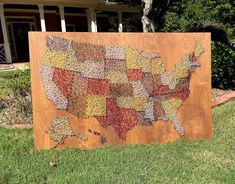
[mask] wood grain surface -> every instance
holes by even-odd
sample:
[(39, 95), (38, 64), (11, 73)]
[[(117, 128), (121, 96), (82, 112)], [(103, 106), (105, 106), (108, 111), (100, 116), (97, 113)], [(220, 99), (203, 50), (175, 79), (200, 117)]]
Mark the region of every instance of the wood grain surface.
[[(75, 132), (77, 131), (89, 138), (87, 142), (83, 142), (75, 137), (67, 137), (63, 144), (59, 145), (58, 148), (72, 147), (85, 148), (91, 148), (110, 145), (121, 144), (134, 144), (161, 143), (183, 139), (194, 140), (205, 139), (209, 139), (212, 134), (211, 105), (211, 46), (209, 33), (68, 33), (48, 32), (44, 33), (40, 32), (29, 32), (30, 57), (30, 61), (32, 88), (33, 110), (34, 136), (36, 150), (45, 149), (49, 149), (56, 143), (50, 137), (48, 133), (49, 122), (56, 116), (64, 116), (68, 117)], [(172, 71), (175, 64), (180, 63), (182, 56), (193, 51), (194, 47), (196, 41), (200, 41), (205, 51), (200, 58), (201, 67), (197, 68), (192, 75), (190, 82), (190, 94), (178, 111), (178, 117), (182, 122), (185, 132), (185, 136), (180, 136), (173, 126), (172, 122), (166, 121), (160, 121), (153, 123), (153, 126), (143, 126), (137, 125), (127, 133), (126, 140), (118, 139), (117, 134), (111, 126), (103, 128), (95, 118), (82, 119), (62, 110), (57, 110), (54, 104), (46, 97), (40, 77), (40, 61), (46, 46), (46, 36), (57, 36), (71, 40), (102, 45), (106, 45), (129, 46), (134, 48), (138, 48), (150, 53), (159, 53), (166, 66), (167, 73)], [(101, 144), (99, 138), (95, 135), (88, 132), (88, 128), (98, 132), (107, 139), (107, 143)]]

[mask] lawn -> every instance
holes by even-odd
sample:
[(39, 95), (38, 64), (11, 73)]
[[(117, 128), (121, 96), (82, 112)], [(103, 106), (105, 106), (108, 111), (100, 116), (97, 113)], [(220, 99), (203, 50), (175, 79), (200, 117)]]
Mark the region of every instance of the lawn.
[(180, 141), (173, 143), (145, 145), (133, 145), (106, 147), (90, 150), (68, 149), (61, 151), (52, 150), (39, 152), (34, 150), (33, 133), (31, 129), (27, 130), (11, 129), (0, 127), (0, 183), (31, 183), (56, 183), (67, 183), (92, 184), (97, 183), (101, 184), (106, 183), (110, 184), (139, 183), (143, 184), (152, 183), (214, 183), (235, 183), (235, 177), (235, 101), (230, 101), (223, 105), (213, 109), (213, 138), (208, 141), (197, 141), (193, 142), (185, 141)]

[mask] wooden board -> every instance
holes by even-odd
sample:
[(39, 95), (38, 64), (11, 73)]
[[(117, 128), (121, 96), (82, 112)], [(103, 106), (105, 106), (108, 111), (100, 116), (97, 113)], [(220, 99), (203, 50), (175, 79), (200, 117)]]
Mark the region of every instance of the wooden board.
[(33, 107), (34, 136), (36, 149), (63, 148), (67, 147), (90, 148), (109, 145), (124, 144), (142, 144), (175, 141), (181, 139), (197, 140), (210, 138), (212, 134), (211, 115), (211, 60), (210, 33), (86, 33), (30, 32), (29, 36)]

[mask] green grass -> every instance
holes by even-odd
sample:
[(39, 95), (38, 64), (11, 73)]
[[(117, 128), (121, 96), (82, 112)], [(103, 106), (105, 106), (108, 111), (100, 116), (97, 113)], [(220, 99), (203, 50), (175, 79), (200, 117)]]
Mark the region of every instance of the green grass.
[(0, 71), (0, 78), (9, 79), (15, 78), (15, 76), (19, 75), (19, 74), (21, 70), (12, 70), (10, 71)]
[[(180, 141), (173, 143), (145, 145), (133, 145), (106, 147), (90, 150), (68, 149), (61, 151), (51, 150), (53, 151), (42, 151), (38, 152), (34, 150), (33, 135), (33, 130), (24, 130), (0, 128), (0, 183), (45, 183), (60, 184), (67, 183), (92, 184), (96, 183), (101, 184), (105, 183), (110, 184), (139, 183), (143, 184), (170, 183), (193, 183), (197, 184), (202, 183), (235, 183), (235, 101), (230, 101), (223, 105), (213, 109), (213, 138), (208, 141), (197, 141), (193, 142), (187, 141)], [(56, 166), (51, 166), (51, 161)]]

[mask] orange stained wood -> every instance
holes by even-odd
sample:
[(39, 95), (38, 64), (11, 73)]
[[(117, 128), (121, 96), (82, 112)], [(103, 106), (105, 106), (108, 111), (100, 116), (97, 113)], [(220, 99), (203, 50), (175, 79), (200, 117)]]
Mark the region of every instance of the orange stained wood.
[[(35, 146), (37, 150), (44, 149), (49, 149), (56, 143), (49, 137), (49, 125), (53, 118), (57, 116), (63, 116), (68, 117), (74, 132), (79, 132), (87, 137), (88, 141), (84, 142), (75, 137), (67, 137), (63, 144), (59, 145), (58, 148), (72, 147), (83, 148), (92, 148), (101, 146), (121, 144), (135, 144), (162, 143), (184, 139), (192, 140), (207, 139), (211, 138), (212, 132), (211, 107), (211, 46), (209, 33), (68, 33), (48, 32), (44, 33), (40, 32), (29, 32), (30, 57), (30, 61), (32, 88), (33, 108), (33, 115)], [(148, 53), (159, 53), (168, 73), (173, 70), (174, 65), (180, 63), (183, 55), (193, 52), (196, 40), (200, 42), (205, 51), (199, 59), (201, 66), (193, 72), (190, 82), (190, 92), (189, 96), (183, 103), (178, 112), (177, 116), (180, 119), (185, 130), (185, 136), (180, 136), (174, 127), (172, 122), (168, 121), (160, 121), (154, 122), (152, 126), (145, 126), (137, 125), (127, 133), (126, 140), (119, 139), (117, 134), (112, 126), (105, 128), (102, 127), (96, 118), (79, 118), (63, 110), (57, 110), (52, 101), (48, 100), (45, 94), (42, 81), (40, 78), (40, 62), (46, 47), (46, 37), (57, 36), (71, 40), (101, 45), (106, 45), (129, 46), (133, 48), (141, 49)], [(99, 132), (108, 142), (102, 145), (99, 137), (89, 132), (88, 129)]]

